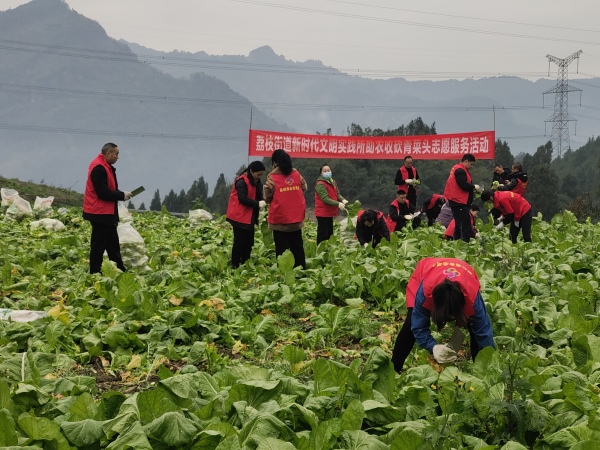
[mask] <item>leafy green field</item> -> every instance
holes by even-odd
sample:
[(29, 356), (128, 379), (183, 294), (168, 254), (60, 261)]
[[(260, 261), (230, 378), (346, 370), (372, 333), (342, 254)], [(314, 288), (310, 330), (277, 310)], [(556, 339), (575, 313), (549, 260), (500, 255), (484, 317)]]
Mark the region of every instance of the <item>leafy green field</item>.
[[(409, 235), (397, 235), (374, 250), (361, 248), (346, 234), (316, 248), (314, 224), (305, 229), (308, 271), (294, 271), (292, 256), (285, 253), (276, 264), (270, 231), (260, 230), (251, 261), (236, 271), (228, 267), (232, 231), (223, 218), (192, 229), (187, 221), (160, 214), (134, 215), (134, 226), (145, 238), (150, 270), (120, 273), (105, 261), (104, 276), (88, 274), (89, 227), (75, 208), (61, 218), (68, 227), (59, 233), (29, 228), (28, 221), (17, 223), (0, 220), (0, 308), (49, 311), (49, 317), (28, 323), (0, 322), (0, 448), (94, 449), (394, 449), (596, 449), (600, 440), (600, 349), (598, 303), (600, 224), (578, 223), (570, 212), (555, 217), (550, 224), (534, 219), (533, 244), (511, 246), (506, 233), (495, 232), (490, 224), (481, 226), (483, 241), (443, 242), (441, 228), (421, 228)], [(417, 261), (424, 256), (450, 256), (465, 259), (478, 270), (499, 350), (485, 349), (472, 364), (466, 343), (457, 364), (441, 367), (416, 347), (401, 377), (394, 372), (389, 357), (405, 309), (404, 288)]]

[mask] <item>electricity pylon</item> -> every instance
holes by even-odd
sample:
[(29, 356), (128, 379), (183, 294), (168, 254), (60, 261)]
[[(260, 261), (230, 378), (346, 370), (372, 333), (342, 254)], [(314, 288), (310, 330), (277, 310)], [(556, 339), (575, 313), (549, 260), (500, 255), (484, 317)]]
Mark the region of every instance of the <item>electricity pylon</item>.
[(570, 150), (569, 122), (577, 120), (568, 114), (568, 93), (582, 90), (568, 85), (568, 65), (576, 59), (578, 60), (582, 51), (580, 50), (563, 59), (551, 55), (547, 55), (549, 62), (549, 70), (548, 74), (550, 74), (550, 63), (554, 62), (558, 67), (557, 85), (543, 93), (543, 95), (548, 94), (555, 93), (555, 99), (554, 112), (550, 118), (544, 121), (553, 123), (551, 140), (552, 140), (554, 150), (556, 155), (560, 157), (563, 150)]

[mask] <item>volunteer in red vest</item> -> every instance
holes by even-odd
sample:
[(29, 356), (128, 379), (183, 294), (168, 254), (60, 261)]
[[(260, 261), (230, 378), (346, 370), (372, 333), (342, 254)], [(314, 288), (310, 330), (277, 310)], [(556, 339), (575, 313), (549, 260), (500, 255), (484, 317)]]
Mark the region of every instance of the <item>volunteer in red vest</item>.
[(478, 277), (473, 267), (460, 259), (428, 257), (419, 261), (407, 285), (406, 292), (406, 303), (408, 311), (395, 343), (392, 358), (395, 370), (401, 374), (406, 359), (412, 350), (415, 342), (421, 347), (432, 353), (437, 362), (443, 364), (457, 360), (456, 350), (447, 345), (438, 343), (431, 335), (430, 324), (431, 320), (441, 330), (447, 322), (455, 321), (456, 326), (468, 328), (470, 336), (470, 348), (473, 361), (481, 349), (489, 346), (495, 348), (491, 323), (486, 311), (483, 299), (479, 291), (480, 285)]
[(523, 171), (522, 164), (517, 162), (512, 165), (510, 177), (508, 181), (504, 184), (500, 184), (497, 189), (499, 191), (511, 191), (516, 193), (522, 196), (525, 194), (528, 183), (528, 178), (527, 173)]
[(231, 263), (232, 267), (237, 268), (250, 258), (251, 253), (254, 243), (254, 228), (258, 224), (259, 208), (263, 208), (267, 205), (263, 198), (261, 178), (265, 172), (265, 165), (260, 161), (253, 161), (243, 173), (237, 177), (232, 188), (227, 208), (226, 219), (233, 227), (233, 243), (231, 255)]
[(132, 197), (131, 193), (118, 190), (118, 184), (116, 174), (116, 170), (113, 166), (119, 158), (119, 147), (113, 143), (107, 143), (102, 148), (101, 152), (89, 165), (84, 195), (83, 218), (90, 221), (92, 227), (89, 263), (90, 273), (100, 273), (105, 250), (110, 260), (115, 262), (119, 270), (126, 271), (121, 256), (117, 226), (119, 221), (118, 210), (118, 201), (128, 200)]
[(406, 197), (406, 192), (402, 190), (398, 190), (397, 195), (395, 200), (391, 202), (389, 209), (387, 221), (388, 228), (391, 233), (395, 231), (401, 231), (406, 226), (408, 222), (412, 221), (413, 230), (419, 226), (421, 221), (420, 212), (415, 213), (415, 210), (414, 206), (410, 204)]
[(306, 181), (297, 170), (293, 168), (290, 156), (282, 149), (276, 149), (271, 156), (272, 170), (267, 177), (264, 187), (264, 194), (266, 202), (270, 205), (268, 215), (268, 227), (273, 230), (276, 256), (282, 255), (284, 251), (289, 249), (295, 258), (295, 267), (300, 266), (306, 269), (305, 255), (302, 234), (306, 210), (306, 202), (304, 196), (307, 186)]
[(455, 240), (461, 239), (468, 243), (471, 237), (471, 227), (469, 213), (470, 207), (473, 201), (474, 191), (481, 191), (480, 186), (472, 183), (472, 179), (469, 171), (473, 166), (476, 158), (471, 154), (465, 154), (462, 158), (460, 163), (455, 165), (451, 170), (445, 186), (444, 197), (448, 202), (451, 208), (453, 217), (456, 224), (454, 236)]
[(413, 158), (407, 155), (404, 159), (404, 163), (397, 172), (394, 183), (398, 186), (398, 190), (402, 190), (406, 192), (409, 201), (411, 205), (416, 206), (417, 194), (416, 186), (421, 182), (417, 171), (413, 164)]
[(356, 234), (355, 236), (361, 245), (366, 248), (371, 244), (373, 249), (380, 243), (383, 238), (390, 240), (390, 233), (383, 212), (369, 209), (370, 210), (359, 210), (357, 215)]
[[(471, 238), (479, 238), (481, 237), (476, 227), (475, 222), (476, 219), (480, 210), (480, 208), (476, 205), (471, 205), (470, 209), (471, 225)], [(455, 222), (453, 218), (446, 229), (444, 236), (445, 240), (453, 240), (454, 238)]]
[(433, 226), (445, 202), (443, 195), (438, 194), (434, 194), (426, 200), (422, 205), (421, 209), (421, 213), (425, 213), (427, 217), (428, 221), (428, 226)]
[(486, 190), (481, 195), (481, 200), (485, 202), (493, 203), (493, 207), (498, 210), (501, 214), (499, 218), (500, 221), (497, 226), (497, 230), (501, 230), (505, 225), (510, 223), (510, 238), (513, 243), (516, 243), (519, 232), (522, 231), (523, 235), (523, 240), (531, 243), (532, 212), (530, 203), (520, 195), (511, 191), (507, 192)]
[(319, 177), (315, 184), (315, 215), (317, 219), (317, 245), (321, 242), (329, 239), (333, 234), (333, 220), (338, 214), (338, 210), (345, 210), (345, 206), (348, 202), (339, 192), (336, 182), (332, 177), (332, 172), (329, 165), (324, 165), (321, 168)]

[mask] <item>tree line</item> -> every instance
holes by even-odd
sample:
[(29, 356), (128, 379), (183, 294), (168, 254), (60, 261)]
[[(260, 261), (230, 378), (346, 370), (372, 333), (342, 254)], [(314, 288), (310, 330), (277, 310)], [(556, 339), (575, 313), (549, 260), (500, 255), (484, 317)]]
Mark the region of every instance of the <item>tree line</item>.
[[(546, 221), (562, 210), (569, 209), (582, 219), (589, 216), (594, 220), (600, 219), (600, 210), (595, 199), (600, 195), (600, 180), (598, 174), (600, 167), (600, 138), (590, 139), (587, 144), (577, 151), (568, 150), (561, 158), (552, 159), (553, 150), (551, 141), (538, 147), (533, 154), (525, 153), (513, 156), (506, 141), (496, 140), (495, 145), (495, 160), (478, 160), (471, 172), (474, 183), (490, 187), (494, 163), (499, 163), (508, 168), (515, 162), (521, 162), (530, 179), (525, 197), (532, 205), (534, 214), (541, 212)], [(390, 202), (395, 199), (396, 187), (393, 181), (398, 169), (403, 164), (403, 160), (335, 159), (294, 159), (294, 165), (309, 183), (306, 198), (308, 207), (314, 206), (314, 185), (324, 164), (329, 165), (342, 195), (351, 201), (358, 200), (366, 207), (387, 211)], [(172, 190), (162, 198), (156, 189), (149, 210), (159, 211), (164, 207), (171, 212), (187, 212), (191, 209), (203, 208), (218, 214), (225, 214), (233, 181), (220, 174), (212, 194), (208, 196), (209, 188), (203, 176), (194, 182), (187, 192), (183, 189), (177, 194)], [(422, 182), (418, 189), (418, 206), (434, 193), (443, 193), (450, 169), (459, 160), (420, 160), (415, 156), (415, 163)], [(436, 134), (435, 122), (428, 126), (420, 116), (406, 125), (402, 125), (395, 129), (365, 128), (353, 123), (346, 129), (349, 136), (411, 136)], [(270, 159), (264, 158), (267, 169), (271, 167)], [(316, 134), (332, 134), (329, 128), (323, 133)], [(236, 174), (243, 171), (243, 166)]]

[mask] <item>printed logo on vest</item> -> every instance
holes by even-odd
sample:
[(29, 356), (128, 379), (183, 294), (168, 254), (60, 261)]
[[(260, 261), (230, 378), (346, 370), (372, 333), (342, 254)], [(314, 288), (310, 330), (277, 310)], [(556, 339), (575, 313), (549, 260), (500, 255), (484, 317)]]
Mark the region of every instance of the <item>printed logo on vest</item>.
[(447, 268), (443, 273), (446, 277), (450, 279), (451, 279), (461, 275), (460, 274), (455, 268)]

